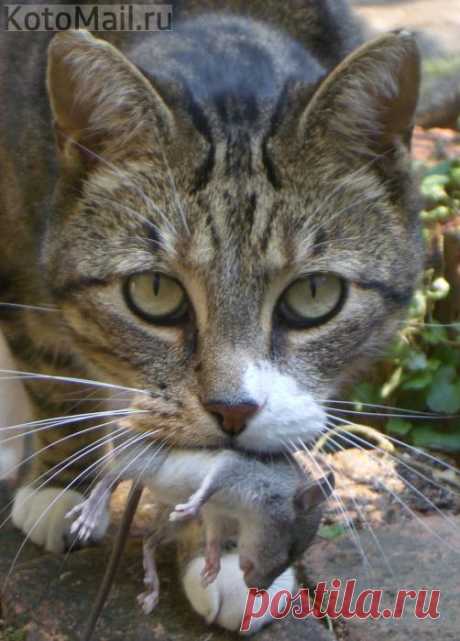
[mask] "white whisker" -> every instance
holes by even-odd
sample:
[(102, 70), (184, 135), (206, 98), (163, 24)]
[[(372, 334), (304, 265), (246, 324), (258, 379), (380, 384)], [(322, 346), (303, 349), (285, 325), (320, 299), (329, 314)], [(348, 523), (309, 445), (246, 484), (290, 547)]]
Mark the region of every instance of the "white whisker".
[(0, 374), (10, 374), (15, 376), (7, 377), (0, 377), (0, 381), (5, 380), (28, 380), (32, 379), (58, 381), (63, 382), (67, 382), (75, 384), (85, 384), (110, 389), (115, 389), (149, 395), (149, 391), (117, 385), (93, 380), (70, 377), (41, 374), (29, 372), (5, 369), (0, 369)]

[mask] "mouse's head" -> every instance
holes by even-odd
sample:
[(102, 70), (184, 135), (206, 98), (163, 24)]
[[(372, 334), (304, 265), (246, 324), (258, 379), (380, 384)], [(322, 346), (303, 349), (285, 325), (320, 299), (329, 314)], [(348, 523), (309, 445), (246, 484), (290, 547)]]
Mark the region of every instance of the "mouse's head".
[(300, 481), (295, 491), (288, 501), (282, 503), (278, 501), (273, 513), (264, 515), (260, 528), (253, 532), (252, 537), (240, 542), (240, 566), (244, 574), (244, 579), (248, 587), (256, 587), (260, 589), (266, 589), (295, 561), (299, 558), (312, 542), (317, 532), (322, 514), (321, 505), (333, 492), (335, 484), (334, 476), (332, 472), (316, 481), (306, 477)]

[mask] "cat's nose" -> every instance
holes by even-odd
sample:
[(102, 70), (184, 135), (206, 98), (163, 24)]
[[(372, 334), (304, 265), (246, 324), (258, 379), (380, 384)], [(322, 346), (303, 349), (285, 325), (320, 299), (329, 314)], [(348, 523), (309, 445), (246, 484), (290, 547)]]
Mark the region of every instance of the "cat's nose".
[(216, 415), (219, 419), (221, 429), (230, 435), (235, 436), (242, 432), (245, 428), (249, 419), (257, 413), (262, 408), (254, 401), (250, 400), (246, 400), (242, 402), (235, 403), (231, 403), (223, 401), (213, 400), (202, 403), (207, 411)]

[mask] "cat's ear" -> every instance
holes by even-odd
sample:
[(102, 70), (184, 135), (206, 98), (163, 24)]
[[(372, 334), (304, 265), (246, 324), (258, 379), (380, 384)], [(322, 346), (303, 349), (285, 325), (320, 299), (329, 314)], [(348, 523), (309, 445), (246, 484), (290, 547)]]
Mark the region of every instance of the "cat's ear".
[(95, 38), (84, 30), (74, 31), (70, 30), (56, 35), (49, 46), (47, 80), (50, 102), (55, 122), (58, 145), (65, 163), (80, 160), (90, 162), (100, 156), (112, 156), (123, 151), (149, 127), (153, 127), (157, 132), (166, 131), (172, 126), (173, 116), (161, 97), (138, 69), (125, 58), (121, 52), (107, 42)]
[(294, 498), (294, 503), (297, 509), (302, 512), (306, 511), (319, 505), (329, 498), (335, 487), (335, 479), (333, 474), (331, 471), (329, 474), (316, 480), (312, 481), (309, 479), (301, 481), (296, 491)]
[(402, 31), (385, 34), (363, 45), (350, 55), (323, 80), (312, 97), (308, 96), (308, 105), (302, 108), (302, 97), (299, 92), (295, 117), (294, 134), (298, 145), (312, 147), (321, 144), (323, 153), (327, 153), (327, 149), (344, 158), (350, 157), (377, 158), (396, 148), (408, 148), (414, 123), (420, 79), (420, 57), (414, 38), (410, 33)]

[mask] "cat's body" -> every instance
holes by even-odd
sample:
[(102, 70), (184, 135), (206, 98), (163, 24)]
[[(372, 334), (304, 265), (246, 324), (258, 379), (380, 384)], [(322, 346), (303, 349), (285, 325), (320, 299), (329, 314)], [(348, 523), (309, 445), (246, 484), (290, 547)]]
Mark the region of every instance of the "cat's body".
[[(136, 434), (178, 448), (232, 448), (276, 454), (301, 441), (306, 443), (327, 426), (323, 401), (335, 395), (356, 368), (381, 349), (403, 315), (421, 266), (421, 249), (408, 151), (418, 88), (418, 56), (411, 36), (391, 33), (359, 49), (331, 71), (360, 40), (344, 3), (338, 1), (236, 2), (218, 4), (280, 26), (280, 32), (260, 22), (223, 15), (205, 15), (171, 33), (114, 35), (123, 53), (83, 33), (59, 34), (50, 47), (48, 74), (49, 106), (44, 79), (48, 34), (2, 34), (0, 56), (0, 150), (1, 178), (0, 203), (0, 302), (57, 307), (57, 312), (0, 308), (0, 323), (20, 370), (49, 375), (103, 380), (140, 393), (142, 411), (128, 427)], [(65, 513), (82, 499), (78, 490), (101, 455), (101, 447), (76, 452), (101, 436), (100, 422), (76, 421), (36, 433), (38, 455), (16, 499), (14, 521), (36, 541), (56, 550), (64, 546)], [(36, 419), (100, 410), (84, 383), (76, 385), (49, 379), (27, 381)], [(214, 612), (221, 624), (237, 628), (240, 603), (227, 603), (228, 575), (207, 595), (195, 587), (201, 563), (195, 559), (184, 571), (185, 589), (198, 612)], [(30, 504), (37, 513), (22, 509), (34, 479), (47, 484)], [(185, 2), (188, 14), (198, 13), (212, 3)], [(242, 587), (242, 575), (223, 564)], [(57, 150), (53, 142), (52, 119), (56, 120)], [(40, 527), (30, 527), (41, 515)]]

